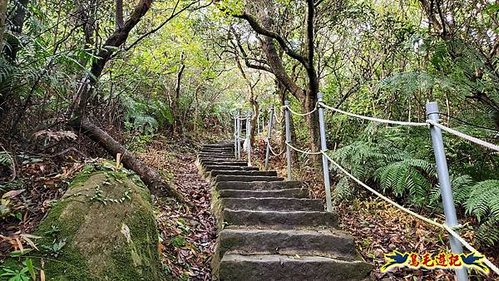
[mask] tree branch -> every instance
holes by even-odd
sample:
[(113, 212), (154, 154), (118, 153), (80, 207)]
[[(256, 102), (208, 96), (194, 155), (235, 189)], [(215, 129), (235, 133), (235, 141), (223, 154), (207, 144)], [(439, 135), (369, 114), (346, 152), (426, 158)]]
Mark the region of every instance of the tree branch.
[(309, 61), (305, 57), (294, 51), (291, 48), (281, 36), (275, 32), (269, 30), (263, 27), (254, 16), (244, 13), (239, 15), (234, 13), (234, 17), (246, 20), (250, 25), (254, 31), (261, 35), (267, 36), (272, 38), (276, 40), (281, 48), (283, 49), (286, 54), (293, 58), (297, 60), (307, 68), (309, 67)]

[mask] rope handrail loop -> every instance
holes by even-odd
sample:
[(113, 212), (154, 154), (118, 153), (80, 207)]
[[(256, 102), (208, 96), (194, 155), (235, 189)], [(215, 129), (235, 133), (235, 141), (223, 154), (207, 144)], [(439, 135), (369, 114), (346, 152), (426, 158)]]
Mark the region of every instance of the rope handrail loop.
[(281, 151), (280, 153), (276, 153), (274, 149), (273, 149), (269, 139), (268, 138), (264, 138), (265, 141), (268, 146), (270, 151), (273, 155), (273, 156), (278, 157), (282, 155), (285, 151), (286, 150)]
[(321, 152), (327, 159), (341, 171), (357, 183), (369, 191), (385, 201), (406, 213), (415, 217), (425, 222), (445, 230), (451, 235), (457, 239), (464, 246), (469, 250), (476, 253), (484, 258), (484, 263), (493, 271), (499, 275), (499, 268), (495, 265), (482, 254), (468, 243), (451, 227), (445, 224), (440, 223), (435, 220), (425, 217), (399, 204), (375, 190), (354, 176), (345, 169), (324, 152)]
[(314, 152), (302, 150), (298, 148), (294, 147), (294, 146), (287, 142), (286, 141), (286, 145), (290, 147), (292, 149), (303, 154), (310, 155), (319, 155), (323, 153), (322, 151)]
[(310, 115), (314, 113), (318, 110), (318, 103), (316, 103), (313, 110), (309, 112), (303, 113), (297, 112), (291, 109), (291, 107), (289, 106), (284, 105), (283, 107), (290, 111), (293, 115), (302, 116), (302, 117)]
[(341, 110), (334, 107), (328, 105), (320, 101), (320, 105), (327, 109), (346, 115), (352, 117), (371, 121), (380, 123), (396, 125), (407, 126), (418, 126), (423, 127), (423, 126), (427, 127), (429, 125), (426, 123), (415, 122), (405, 121), (400, 121), (394, 120), (384, 119), (373, 117), (356, 114)]
[(245, 121), (251, 118), (249, 117), (234, 117), (235, 120), (241, 121)]
[(435, 122), (431, 120), (427, 120), (427, 123), (431, 125), (439, 128), (447, 132), (456, 136), (474, 143), (482, 146), (499, 152), (499, 146), (482, 140), (477, 138), (458, 131), (454, 129), (447, 127), (439, 123)]

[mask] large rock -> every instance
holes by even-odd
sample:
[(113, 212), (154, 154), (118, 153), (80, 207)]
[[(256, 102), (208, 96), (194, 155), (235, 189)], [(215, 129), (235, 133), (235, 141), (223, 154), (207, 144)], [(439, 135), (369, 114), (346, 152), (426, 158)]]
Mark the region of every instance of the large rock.
[[(43, 237), (39, 242), (44, 258), (45, 263), (44, 267), (47, 280), (134, 280), (162, 280), (161, 267), (158, 249), (158, 234), (149, 193), (138, 178), (122, 171), (93, 172), (81, 175), (75, 180), (68, 191), (49, 213), (48, 217), (42, 222), (37, 230), (36, 234)], [(60, 251), (47, 250), (58, 242), (64, 245)]]

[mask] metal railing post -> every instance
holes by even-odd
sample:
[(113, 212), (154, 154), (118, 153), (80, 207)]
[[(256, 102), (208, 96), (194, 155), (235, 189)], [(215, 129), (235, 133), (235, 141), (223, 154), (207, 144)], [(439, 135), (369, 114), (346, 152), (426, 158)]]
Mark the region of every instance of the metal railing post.
[[(452, 228), (458, 225), (452, 190), (451, 188), (446, 157), (441, 130), (441, 129), (435, 126), (431, 126), (430, 129), (438, 177), (446, 222), (447, 225)], [(428, 119), (437, 123), (439, 122), (439, 110), (437, 102), (431, 102), (426, 104), (426, 111)], [(451, 235), (449, 235), (451, 249), (454, 254), (461, 254), (463, 250), (461, 243), (456, 238)], [(464, 266), (463, 268), (455, 269), (458, 281), (468, 281), (467, 270)]]
[(267, 143), (265, 161), (265, 170), (268, 170), (269, 159), (270, 155), (270, 149), (272, 133), (273, 118), (274, 112), (274, 107), (271, 107), (270, 112), (270, 116), (268, 126), (267, 139)]
[(251, 159), (251, 119), (251, 113), (249, 113), (247, 114), (246, 125), (246, 132), (247, 150), (247, 154), (248, 166), (252, 166)]
[(321, 104), (323, 97), (323, 93), (318, 93), (318, 100), (319, 106), (318, 104), (319, 121), (320, 131), (321, 151), (323, 152), (322, 157), (323, 175), (326, 197), (326, 206), (327, 212), (332, 212), (332, 203), (331, 190), (330, 181), (329, 166), (329, 162), (327, 158), (324, 154), (327, 151), (326, 132), (324, 114), (324, 109)]
[(240, 115), (241, 117), (240, 110), (238, 110), (237, 117), (237, 131), (236, 135), (237, 141), (237, 159), (239, 160), (241, 157), (241, 141), (240, 143), (241, 137), (240, 139), (241, 131), (241, 122)]
[(234, 135), (233, 133), (234, 137), (234, 157), (237, 158), (237, 140), (238, 142), (237, 137), (237, 117), (238, 116), (234, 117)]
[(288, 108), (290, 103), (287, 99), (285, 102), (285, 121), (286, 141), (286, 148), (287, 168), (287, 180), (290, 181), (292, 180), (291, 169), (291, 151), (289, 145), (291, 142), (290, 120), (290, 113)]

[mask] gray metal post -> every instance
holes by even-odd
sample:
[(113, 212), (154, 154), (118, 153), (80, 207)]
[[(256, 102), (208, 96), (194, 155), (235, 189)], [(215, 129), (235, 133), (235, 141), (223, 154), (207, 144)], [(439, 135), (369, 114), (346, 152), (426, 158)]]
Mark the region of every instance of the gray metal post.
[[(446, 223), (450, 228), (458, 225), (452, 190), (451, 188), (449, 176), (442, 135), (440, 128), (431, 125), (431, 135), (435, 158), (438, 177), (446, 220)], [(428, 119), (438, 123), (439, 120), (439, 113), (438, 104), (435, 102), (426, 103), (426, 110)], [(451, 235), (449, 235), (451, 249), (454, 254), (461, 254), (463, 250), (461, 243)], [(463, 281), (468, 280), (467, 272), (466, 268), (455, 269), (458, 281)]]
[(237, 137), (237, 117), (234, 117), (234, 157), (237, 158), (237, 140), (238, 142)]
[[(332, 206), (331, 189), (330, 182), (329, 165), (329, 161), (323, 153), (322, 157), (323, 175), (326, 197), (326, 204), (327, 212), (332, 212)], [(318, 99), (319, 105), (318, 109), (319, 117), (320, 133), (321, 147), (321, 151), (326, 152), (327, 150), (326, 136), (326, 132), (324, 114), (324, 108), (320, 104), (323, 98), (323, 94), (318, 92)]]
[(247, 154), (248, 166), (252, 166), (251, 159), (251, 119), (251, 113), (248, 113), (246, 121), (246, 132), (247, 150)]
[(265, 170), (268, 170), (269, 159), (270, 155), (270, 149), (272, 133), (273, 119), (274, 111), (274, 107), (271, 107), (270, 112), (270, 116), (268, 125), (267, 140), (266, 154), (265, 161)]
[(237, 117), (237, 131), (236, 135), (237, 141), (237, 159), (240, 159), (241, 155), (241, 144), (240, 139), (241, 127), (240, 110), (238, 110)]
[(288, 181), (292, 181), (291, 168), (291, 152), (290, 148), (288, 144), (291, 144), (291, 140), (290, 121), (290, 113), (288, 109), (289, 104), (290, 104), (288, 100), (286, 100), (285, 103), (285, 119), (286, 139), (286, 147), (287, 167), (287, 177)]

